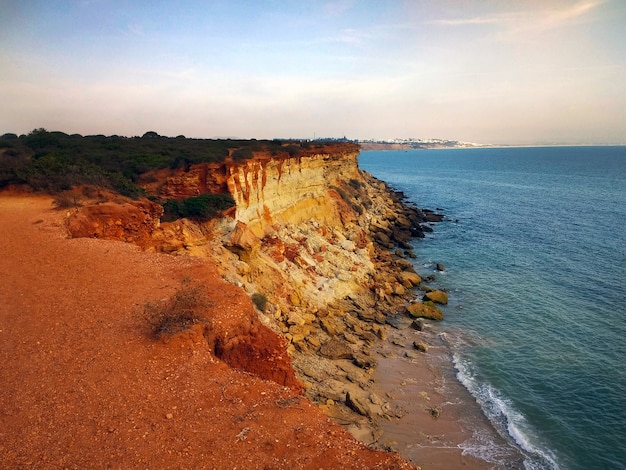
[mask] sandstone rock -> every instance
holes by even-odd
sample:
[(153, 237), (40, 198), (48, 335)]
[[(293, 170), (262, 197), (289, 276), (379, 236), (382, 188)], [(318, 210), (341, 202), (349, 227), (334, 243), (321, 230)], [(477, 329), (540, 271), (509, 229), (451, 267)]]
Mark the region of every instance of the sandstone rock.
[(424, 329), (424, 324), (422, 320), (415, 319), (411, 324), (411, 327), (415, 330), (419, 331), (423, 331)]
[(413, 347), (417, 350), (421, 352), (427, 352), (428, 350), (428, 345), (422, 342), (416, 341), (414, 342), (413, 343)]
[(390, 316), (386, 318), (386, 323), (397, 329), (404, 329), (408, 328), (412, 321), (404, 315), (393, 315), (395, 316)]
[(365, 401), (360, 398), (355, 396), (349, 392), (346, 392), (345, 402), (348, 407), (357, 413), (363, 416), (369, 417), (373, 416), (369, 407), (365, 402)]
[(331, 340), (321, 346), (319, 351), (321, 355), (330, 359), (353, 359), (353, 352), (352, 348), (343, 341), (335, 340)]
[(404, 357), (406, 357), (408, 359), (418, 359), (421, 357), (421, 353), (417, 353), (419, 352), (409, 350), (404, 352)]
[(346, 329), (345, 324), (339, 319), (335, 317), (327, 317), (320, 319), (320, 323), (324, 331), (328, 334), (333, 337), (337, 336), (343, 333)]
[(288, 317), (287, 322), (290, 325), (304, 325), (306, 322), (303, 316), (298, 312), (291, 312)]
[[(232, 248), (244, 259), (256, 253), (260, 247), (261, 242), (257, 236), (249, 229), (245, 223), (239, 221), (232, 232), (229, 243), (229, 248)], [(241, 256), (242, 252), (247, 254), (247, 256)]]
[(354, 251), (356, 248), (356, 246), (354, 242), (350, 240), (345, 240), (340, 243), (340, 247), (345, 250), (348, 251)]
[(406, 216), (401, 214), (396, 218), (395, 223), (400, 226), (405, 228), (409, 228), (412, 224)]
[(396, 282), (396, 283), (393, 284), (393, 294), (398, 295), (400, 296), (405, 295), (406, 291), (405, 287), (401, 284)]
[(356, 353), (353, 360), (354, 364), (359, 367), (363, 369), (369, 369), (374, 367), (378, 364), (374, 357), (367, 355), (363, 353)]
[(357, 344), (359, 341), (359, 339), (354, 335), (347, 332), (346, 331), (343, 335), (344, 339), (349, 343), (353, 344)]
[(422, 282), (422, 278), (417, 273), (406, 271), (401, 271), (397, 277), (399, 282), (400, 282), (407, 288), (411, 288), (417, 286)]
[(376, 334), (379, 339), (383, 341), (386, 340), (387, 336), (387, 332), (385, 328), (379, 325), (372, 325), (372, 331)]
[(425, 304), (417, 302), (412, 302), (406, 306), (406, 312), (411, 316), (417, 318), (425, 318), (435, 320), (443, 320), (443, 313), (435, 307)]
[(367, 383), (369, 379), (367, 375), (364, 374), (364, 373), (357, 370), (352, 370), (354, 371), (349, 371), (346, 376), (347, 379), (351, 382), (355, 384), (363, 384)]
[(448, 294), (440, 290), (435, 290), (427, 292), (424, 296), (424, 300), (429, 300), (435, 303), (442, 304), (447, 304), (448, 302)]
[(312, 330), (312, 326), (310, 325), (294, 325), (289, 328), (289, 333), (295, 336), (296, 335), (302, 335), (306, 337), (310, 335)]
[(374, 239), (383, 246), (387, 247), (391, 245), (392, 246), (391, 240), (389, 236), (385, 233), (381, 231), (375, 232)]
[(308, 336), (307, 339), (307, 341), (312, 348), (316, 350), (320, 349), (321, 343), (318, 337), (314, 336)]

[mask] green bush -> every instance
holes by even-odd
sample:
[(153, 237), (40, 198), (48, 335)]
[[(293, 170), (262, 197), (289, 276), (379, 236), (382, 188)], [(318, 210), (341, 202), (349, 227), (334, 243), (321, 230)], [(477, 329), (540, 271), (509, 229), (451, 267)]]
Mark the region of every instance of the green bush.
[(267, 299), (265, 295), (260, 293), (256, 293), (252, 294), (251, 299), (253, 303), (258, 310), (262, 312), (265, 312), (267, 305)]
[(235, 202), (229, 194), (208, 194), (194, 197), (179, 201), (173, 200), (168, 201), (163, 204), (164, 212), (163, 221), (172, 221), (181, 218), (189, 218), (204, 221), (209, 220), (215, 217), (222, 211), (234, 206)]
[(238, 162), (241, 161), (252, 158), (253, 154), (251, 149), (249, 148), (241, 148), (243, 149), (238, 149), (233, 152), (232, 155), (233, 160)]
[(265, 150), (295, 153), (299, 148), (296, 142), (278, 140), (270, 141), (216, 139), (188, 139), (183, 136), (172, 138), (158, 135), (155, 131), (146, 132), (142, 137), (131, 137), (95, 135), (85, 136), (77, 134), (69, 135), (62, 132), (51, 132), (41, 128), (21, 136), (11, 133), (0, 135), (0, 187), (12, 184), (30, 185), (35, 190), (55, 193), (82, 184), (98, 185), (118, 191), (125, 196), (136, 197), (143, 194), (137, 183), (147, 171), (168, 168), (184, 168), (188, 171), (193, 164), (223, 162), (233, 149), (232, 158), (238, 161), (251, 158), (254, 151)]

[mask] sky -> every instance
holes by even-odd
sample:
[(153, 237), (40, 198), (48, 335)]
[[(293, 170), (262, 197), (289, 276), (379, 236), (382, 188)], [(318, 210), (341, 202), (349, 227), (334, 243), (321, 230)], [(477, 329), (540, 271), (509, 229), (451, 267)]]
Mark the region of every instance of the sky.
[(626, 0), (200, 0), (0, 0), (0, 132), (27, 133), (38, 127), (70, 133), (136, 136), (151, 130), (165, 136), (263, 138), (345, 137), (356, 139), (437, 138), (489, 144), (626, 144)]

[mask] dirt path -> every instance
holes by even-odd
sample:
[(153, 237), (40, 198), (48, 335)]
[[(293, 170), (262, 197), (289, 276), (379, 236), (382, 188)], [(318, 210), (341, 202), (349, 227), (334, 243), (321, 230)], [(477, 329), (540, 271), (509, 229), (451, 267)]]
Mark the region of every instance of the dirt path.
[(251, 308), (244, 292), (219, 280), (208, 264), (187, 258), (145, 253), (129, 244), (91, 239), (66, 239), (62, 212), (52, 210), (50, 198), (0, 195), (0, 468), (395, 468), (411, 468), (394, 455), (376, 452), (360, 444), (295, 391), (231, 368), (216, 358), (200, 334), (166, 344), (149, 338), (142, 312), (144, 304), (170, 297), (190, 275), (206, 284), (214, 308), (236, 314), (238, 308)]

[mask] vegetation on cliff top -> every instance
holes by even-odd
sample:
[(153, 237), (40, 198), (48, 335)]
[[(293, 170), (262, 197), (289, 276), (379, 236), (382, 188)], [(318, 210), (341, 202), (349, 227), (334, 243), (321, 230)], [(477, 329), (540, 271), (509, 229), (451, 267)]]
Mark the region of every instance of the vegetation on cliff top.
[(138, 185), (140, 175), (151, 170), (167, 168), (188, 168), (192, 165), (202, 163), (221, 163), (229, 157), (234, 161), (242, 161), (253, 157), (256, 152), (267, 152), (271, 155), (297, 156), (314, 147), (324, 148), (309, 142), (278, 140), (193, 139), (182, 136), (165, 137), (151, 131), (139, 137), (106, 136), (102, 135), (82, 136), (77, 134), (69, 135), (62, 132), (50, 132), (44, 129), (36, 129), (26, 135), (5, 134), (0, 137), (0, 188), (10, 185), (26, 185), (35, 190), (54, 194), (79, 185), (89, 185), (108, 188), (126, 196), (135, 198), (144, 194), (144, 190)]

